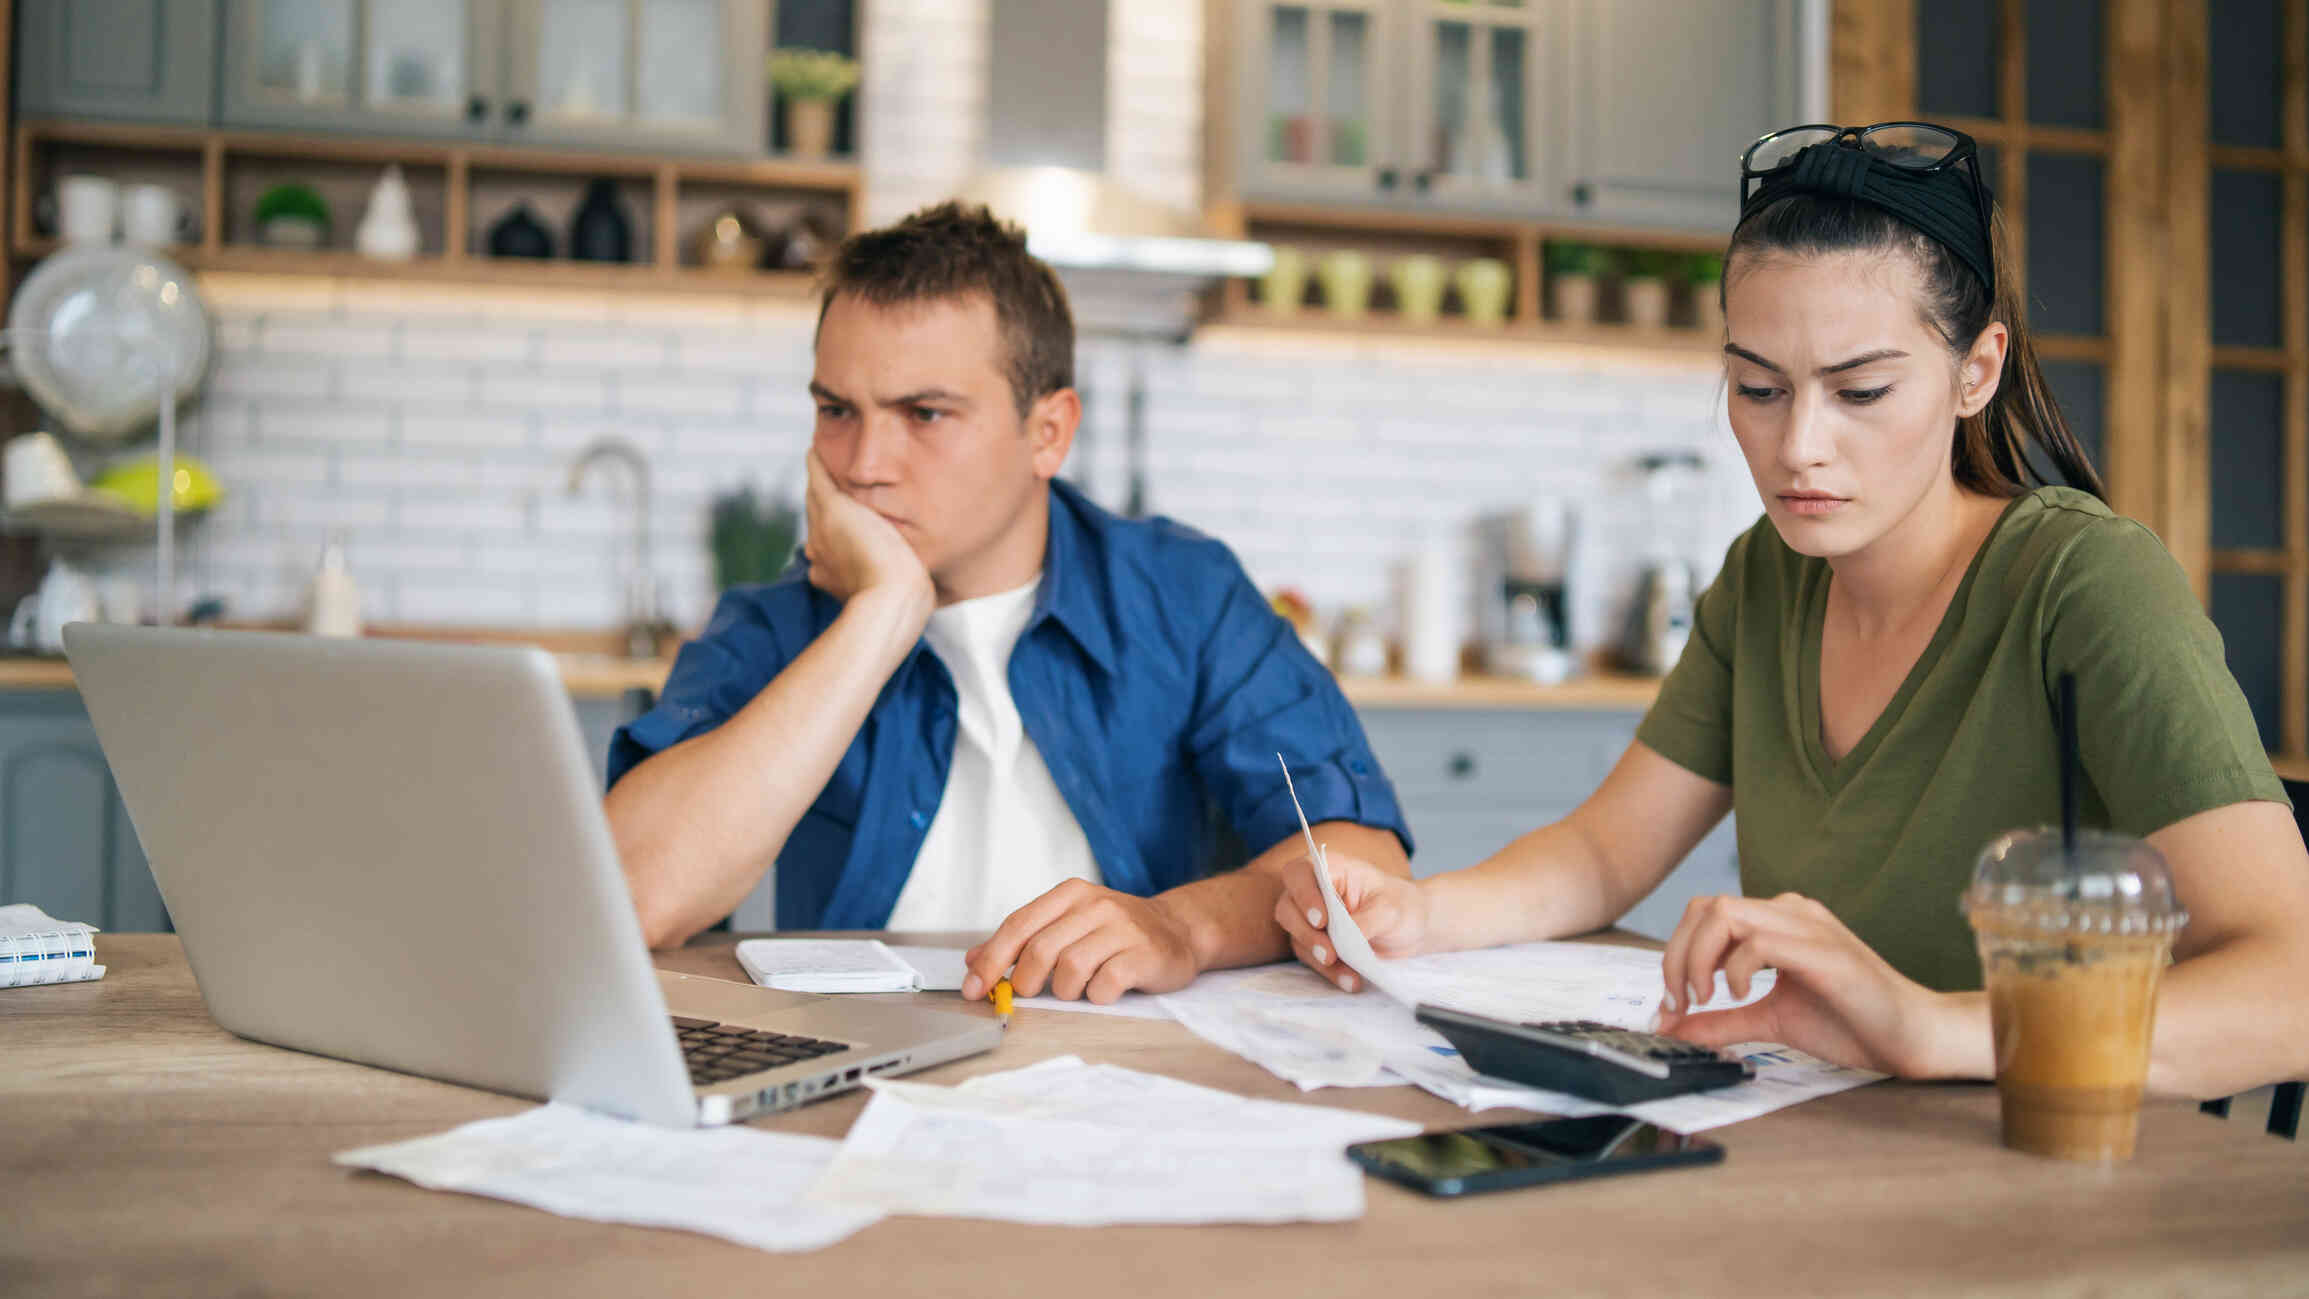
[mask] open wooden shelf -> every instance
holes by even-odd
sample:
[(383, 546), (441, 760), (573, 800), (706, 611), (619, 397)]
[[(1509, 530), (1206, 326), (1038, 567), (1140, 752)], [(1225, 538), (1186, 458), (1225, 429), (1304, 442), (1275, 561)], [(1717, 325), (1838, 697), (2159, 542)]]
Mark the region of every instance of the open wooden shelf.
[[(684, 199), (693, 224), (698, 205), (715, 201), (839, 207), (844, 229), (856, 223), (862, 174), (852, 161), (776, 158), (679, 158), (387, 138), (199, 129), (75, 121), (31, 121), (18, 125), (9, 206), (10, 253), (20, 261), (47, 256), (59, 243), (34, 231), (33, 197), (45, 185), (47, 150), (76, 148), (168, 161), (188, 188), (196, 184), (201, 241), (163, 250), (189, 269), (327, 276), (361, 276), (453, 282), (736, 294), (799, 299), (811, 292), (812, 272), (775, 270), (726, 271), (685, 264)], [(429, 171), (438, 209), (425, 251), (405, 263), (367, 258), (345, 248), (305, 249), (271, 247), (228, 237), (237, 214), (227, 211), (228, 168), (253, 164), (271, 170), (303, 161), (318, 168), (379, 167), (396, 162), (413, 175)], [(625, 182), (642, 208), (635, 223), (635, 261), (627, 263), (492, 258), (481, 250), (474, 200), (477, 184), (499, 184), (508, 176), (534, 176), (550, 186), (605, 175)], [(343, 212), (337, 224), (342, 232), (357, 223), (357, 212)]]
[(1274, 203), (1223, 204), (1213, 222), (1227, 234), (1306, 248), (1343, 247), (1371, 251), (1381, 263), (1388, 252), (1492, 257), (1510, 266), (1514, 281), (1508, 318), (1499, 325), (1479, 325), (1452, 311), (1430, 321), (1408, 321), (1386, 307), (1391, 295), (1383, 265), (1373, 266), (1374, 308), (1359, 318), (1343, 318), (1307, 304), (1286, 315), (1253, 302), (1250, 279), (1227, 280), (1216, 293), (1210, 323), (1253, 330), (1342, 335), (1452, 343), (1501, 342), (1691, 356), (1720, 350), (1720, 327), (1674, 321), (1664, 327), (1637, 326), (1608, 318), (1588, 324), (1552, 319), (1546, 309), (1545, 245), (1566, 240), (1604, 247), (1697, 253), (1722, 251), (1725, 236), (1633, 227), (1590, 225), (1385, 209)]

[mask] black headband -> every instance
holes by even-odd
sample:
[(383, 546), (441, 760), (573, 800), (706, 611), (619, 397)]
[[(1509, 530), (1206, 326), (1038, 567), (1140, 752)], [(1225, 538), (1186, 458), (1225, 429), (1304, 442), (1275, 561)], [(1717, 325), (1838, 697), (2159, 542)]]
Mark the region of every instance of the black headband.
[(1866, 150), (1830, 140), (1799, 151), (1788, 165), (1765, 177), (1742, 206), (1741, 223), (1781, 199), (1804, 194), (1818, 194), (1849, 199), (1878, 208), (1945, 246), (1976, 275), (1994, 298), (1992, 239), (1982, 216), (1988, 200), (1984, 189), (1977, 201), (1973, 189), (1975, 178), (1959, 174), (1962, 163), (1932, 171), (1918, 171), (1882, 161)]

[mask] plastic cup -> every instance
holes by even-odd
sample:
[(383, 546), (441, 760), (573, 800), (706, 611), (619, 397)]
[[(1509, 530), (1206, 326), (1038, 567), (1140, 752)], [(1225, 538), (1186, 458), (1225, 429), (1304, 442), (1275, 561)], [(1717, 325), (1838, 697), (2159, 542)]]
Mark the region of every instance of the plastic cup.
[(2098, 832), (2079, 832), (2070, 851), (2056, 828), (2005, 834), (1984, 849), (1962, 904), (1976, 936), (1989, 998), (2004, 1144), (2011, 1149), (2063, 1159), (2101, 1163), (2129, 1159), (2135, 1147), (2140, 1099), (2148, 1068), (2159, 982), (2185, 914), (2174, 902), (2168, 866), (2156, 850), (2138, 839)]

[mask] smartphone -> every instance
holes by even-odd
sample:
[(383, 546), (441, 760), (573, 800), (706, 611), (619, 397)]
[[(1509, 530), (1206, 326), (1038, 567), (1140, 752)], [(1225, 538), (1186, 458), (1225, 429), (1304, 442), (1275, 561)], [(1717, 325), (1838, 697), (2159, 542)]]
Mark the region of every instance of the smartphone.
[(1355, 1144), (1347, 1147), (1347, 1156), (1371, 1173), (1435, 1195), (1445, 1196), (1722, 1161), (1724, 1148), (1705, 1139), (1681, 1135), (1626, 1114), (1607, 1115), (1475, 1128)]

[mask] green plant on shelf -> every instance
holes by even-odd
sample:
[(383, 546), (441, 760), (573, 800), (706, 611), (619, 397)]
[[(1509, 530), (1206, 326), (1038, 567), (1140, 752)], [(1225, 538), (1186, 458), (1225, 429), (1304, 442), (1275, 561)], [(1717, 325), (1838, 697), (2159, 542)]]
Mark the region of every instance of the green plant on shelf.
[(1577, 241), (1550, 241), (1544, 245), (1544, 264), (1547, 272), (1554, 276), (1578, 276), (1605, 277), (1613, 271), (1615, 260), (1610, 250)]
[(1704, 287), (1720, 283), (1723, 276), (1723, 255), (1716, 253), (1693, 253), (1686, 258), (1683, 270), (1684, 281), (1694, 286)]
[(714, 497), (710, 507), (710, 543), (715, 566), (717, 589), (726, 590), (734, 586), (768, 583), (782, 574), (793, 558), (801, 521), (792, 506), (776, 499), (765, 501), (751, 487)]
[(1628, 278), (1670, 279), (1678, 276), (1685, 255), (1670, 251), (1657, 249), (1634, 249), (1627, 252), (1625, 262), (1625, 273)]
[(855, 88), (861, 75), (858, 61), (835, 51), (798, 47), (787, 47), (772, 51), (767, 58), (768, 73), (779, 94), (793, 101), (838, 101)]

